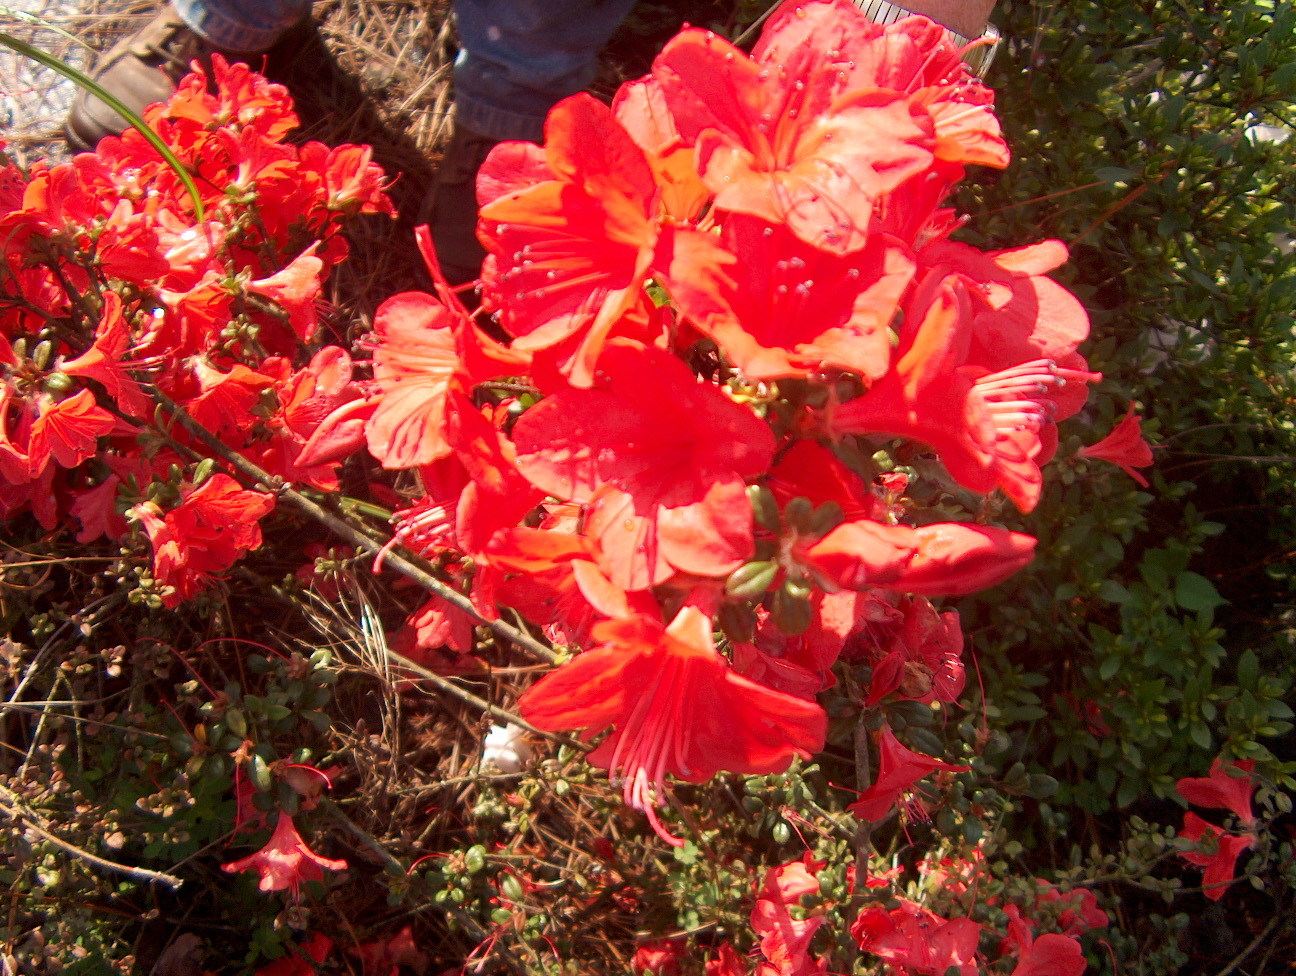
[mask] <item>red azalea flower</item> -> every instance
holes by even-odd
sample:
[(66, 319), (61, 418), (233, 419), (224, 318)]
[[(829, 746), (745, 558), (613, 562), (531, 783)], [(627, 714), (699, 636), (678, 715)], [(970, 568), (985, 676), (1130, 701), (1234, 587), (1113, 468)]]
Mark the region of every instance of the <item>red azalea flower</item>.
[(117, 292), (108, 289), (104, 294), (103, 307), (92, 346), (76, 358), (59, 363), (58, 371), (71, 375), (92, 379), (101, 383), (120, 410), (138, 418), (150, 417), (154, 405), (152, 399), (146, 395), (135, 380), (127, 373), (127, 369), (141, 364), (127, 362), (126, 357), (132, 345), (131, 330), (123, 314), (122, 299)]
[[(1230, 760), (1226, 765), (1220, 756), (1213, 760), (1208, 777), (1186, 777), (1178, 780), (1176, 787), (1181, 796), (1189, 802), (1198, 806), (1227, 809), (1236, 814), (1246, 827), (1254, 827), (1256, 820), (1251, 804), (1251, 799), (1254, 788), (1252, 776), (1255, 760)], [(1233, 776), (1229, 771), (1230, 767), (1246, 774), (1241, 776)]]
[(1093, 928), (1105, 928), (1109, 923), (1109, 918), (1106, 912), (1098, 907), (1096, 894), (1090, 889), (1079, 888), (1063, 893), (1050, 883), (1037, 877), (1036, 903), (1041, 904), (1057, 904), (1070, 906), (1063, 909), (1058, 916), (1058, 922), (1065, 935), (1080, 935)]
[[(473, 650), (476, 619), (433, 593), (421, 607), (408, 616), (400, 629), (390, 638), (389, 647), (394, 651), (431, 670), (441, 673), (454, 673), (457, 663), (453, 658), (468, 654)], [(443, 650), (452, 651), (452, 655), (437, 654)]]
[(784, 4), (768, 21), (752, 56), (764, 66), (787, 66), (791, 74), (808, 61), (809, 71), (823, 70), (839, 91), (881, 89), (909, 94), (930, 113), (934, 128), (936, 161), (945, 165), (978, 164), (1004, 168), (1011, 158), (993, 110), (994, 94), (970, 70), (943, 26), (921, 16), (907, 17), (886, 26), (873, 24), (859, 8), (837, 0), (800, 0)]
[[(1089, 316), (1077, 297), (1046, 275), (1068, 261), (1068, 247), (1054, 239), (1014, 249), (984, 252), (960, 242), (939, 239), (922, 247), (917, 254), (921, 275), (934, 268), (959, 274), (968, 283), (976, 283), (966, 361), (994, 374), (1039, 359), (1049, 360), (1058, 367), (1083, 373), (1089, 368), (1077, 349), (1090, 333)], [(1041, 392), (1053, 421), (1064, 419), (1077, 413), (1089, 397), (1086, 382), (1055, 384)]]
[(1018, 961), (1010, 976), (1081, 976), (1088, 967), (1078, 940), (1064, 934), (1050, 933), (1035, 937), (1030, 927), (1022, 918), (1018, 906), (1010, 904), (1004, 908), (1009, 917), (1008, 936), (1001, 947), (1001, 951), (1018, 954)]
[(965, 685), (966, 677), (961, 658), (964, 640), (957, 611), (938, 612), (928, 599), (921, 597), (903, 600), (901, 607), (905, 617), (903, 626), (890, 643), (890, 647), (874, 667), (866, 706), (872, 708), (893, 691), (900, 697), (929, 704), (937, 700), (950, 703), (956, 702)]
[[(457, 383), (445, 395), (444, 441), (453, 453), (418, 469), (425, 495), (393, 517), (397, 528), (392, 541), (426, 556), (443, 549), (478, 556), (497, 531), (515, 526), (541, 501), (541, 494), (518, 472), (514, 443), (505, 437), (485, 413), (474, 406)], [(502, 420), (506, 411), (500, 410), (498, 420)]]
[(1222, 831), (1190, 811), (1185, 814), (1184, 825), (1178, 836), (1200, 844), (1205, 838), (1208, 847), (1212, 843), (1217, 845), (1216, 853), (1210, 854), (1200, 851), (1183, 852), (1182, 856), (1191, 863), (1204, 868), (1203, 881), (1203, 892), (1210, 900), (1219, 900), (1233, 880), (1236, 870), (1236, 861), (1243, 852), (1255, 844), (1256, 839), (1253, 834), (1237, 835)]
[(288, 313), (290, 326), (298, 338), (304, 342), (312, 339), (318, 320), (315, 304), (323, 283), (323, 261), (315, 255), (320, 242), (315, 242), (284, 268), (268, 277), (251, 281), (247, 285), (248, 290), (274, 301)]
[(1080, 449), (1078, 453), (1080, 457), (1104, 460), (1118, 465), (1142, 487), (1150, 486), (1147, 480), (1133, 468), (1150, 466), (1153, 462), (1152, 450), (1141, 434), (1141, 418), (1135, 414), (1135, 403), (1131, 401), (1126, 415), (1106, 437), (1094, 444)]
[(861, 948), (908, 972), (925, 976), (945, 976), (950, 967), (956, 967), (961, 976), (976, 976), (978, 970), (974, 959), (981, 930), (980, 926), (970, 918), (945, 919), (911, 901), (901, 898), (899, 907), (889, 911), (877, 906), (862, 911), (851, 927), (851, 933)]
[(607, 338), (630, 312), (643, 309), (643, 286), (652, 264), (658, 234), (655, 216), (656, 181), (644, 155), (605, 105), (582, 93), (558, 103), (546, 118), (544, 150), (507, 143), (490, 153), (479, 174), (480, 233), (489, 253), (483, 276), (486, 303), (500, 311), (501, 322), (519, 350), (544, 354), (572, 386), (590, 387), (595, 363)]
[(667, 834), (655, 815), (654, 804), (664, 795), (666, 774), (700, 784), (721, 770), (751, 774), (784, 771), (796, 755), (806, 759), (823, 746), (827, 716), (819, 705), (765, 688), (735, 673), (713, 646), (710, 618), (693, 607), (684, 607), (666, 630), (654, 619), (641, 615), (596, 624), (592, 635), (602, 643), (544, 677), (523, 695), (518, 705), (525, 719), (545, 730), (584, 728), (589, 736), (611, 726), (614, 732), (589, 756), (589, 761), (623, 780), (625, 802), (647, 814), (658, 834), (677, 846), (683, 843)]
[[(792, 55), (773, 49), (767, 35), (760, 48), (771, 53), (754, 59), (712, 32), (695, 29), (678, 33), (654, 61), (652, 76), (664, 95), (684, 143), (696, 145), (698, 169), (719, 210), (750, 214), (787, 227), (802, 241), (832, 253), (845, 254), (865, 245), (875, 200), (932, 164), (935, 141), (932, 117), (906, 94), (870, 86), (851, 92), (844, 86), (847, 57), (836, 43), (817, 37), (796, 48)], [(857, 30), (877, 35), (880, 31), (858, 14)], [(809, 4), (841, 16), (847, 5)]]
[(674, 222), (685, 223), (693, 221), (702, 213), (710, 199), (710, 195), (696, 170), (695, 155), (691, 146), (686, 145), (675, 125), (663, 92), (650, 76), (622, 83), (613, 100), (612, 107), (614, 116), (644, 153), (658, 185), (658, 198), (662, 212)]
[(818, 540), (810, 540), (796, 547), (795, 560), (834, 587), (859, 590), (870, 587), (896, 590), (926, 596), (966, 594), (995, 585), (1032, 562), (1036, 540), (1030, 536), (996, 527), (959, 523), (935, 523), (915, 528), (864, 519), (840, 524)]
[(1050, 419), (1046, 403), (1048, 391), (1067, 382), (1093, 382), (1099, 376), (1062, 368), (1046, 358), (1022, 363), (994, 372), (970, 360), (973, 314), (968, 290), (959, 278), (934, 272), (924, 282), (910, 307), (892, 370), (865, 394), (835, 409), (827, 419), (832, 432), (861, 434), (882, 433), (911, 437), (934, 447), (952, 476), (963, 486), (982, 493), (1001, 487), (1024, 512), (1037, 504), (1043, 484), (1038, 462), (1043, 449), (1039, 431)]
[(597, 541), (606, 574), (621, 589), (639, 590), (660, 582), (677, 570), (712, 577), (726, 575), (748, 558), (754, 545), (750, 505), (745, 496), (745, 482), (766, 472), (775, 446), (771, 429), (748, 408), (732, 401), (718, 387), (699, 381), (682, 361), (666, 352), (619, 340), (611, 342), (599, 362), (597, 389), (558, 392), (528, 410), (514, 427), (518, 468), (537, 488), (561, 499), (590, 504), (586, 532)]
[(324, 858), (310, 849), (298, 832), (291, 817), (281, 812), (273, 835), (262, 849), (245, 858), (222, 865), (223, 870), (230, 873), (254, 870), (260, 874), (259, 889), (265, 892), (288, 889), (294, 898), (298, 898), (301, 884), (307, 881), (319, 881), (323, 879), (323, 869), (338, 871), (347, 869), (347, 861)]
[(388, 940), (379, 940), (349, 948), (348, 953), (360, 960), (364, 976), (397, 976), (403, 966), (418, 974), (425, 973), (431, 964), (431, 958), (416, 946), (411, 925), (407, 925)]
[(243, 553), (260, 546), (262, 538), (258, 521), (274, 508), (274, 497), (268, 494), (244, 489), (229, 475), (217, 472), (198, 488), (188, 491), (179, 505), (164, 515), (154, 502), (140, 503), (133, 511), (143, 524), (154, 549), (153, 572), (158, 583), (174, 589), (162, 597), (165, 606), (174, 607), (207, 586), (213, 574), (227, 570)]
[(444, 436), (446, 395), (451, 381), (461, 370), (454, 331), (455, 317), (452, 310), (432, 295), (420, 292), (403, 292), (385, 300), (375, 314), (374, 377), (384, 396), (365, 426), (369, 451), (387, 468), (407, 468), (425, 464), (449, 454), (451, 449)]
[(41, 475), (51, 458), (62, 468), (73, 468), (96, 453), (98, 437), (109, 434), (117, 423), (116, 417), (97, 405), (93, 394), (86, 388), (70, 397), (56, 402), (41, 397), (39, 414), (31, 426), (27, 449), (29, 478), (36, 479)]
[(795, 497), (806, 497), (816, 508), (828, 501), (839, 505), (848, 521), (881, 517), (883, 513), (874, 496), (867, 491), (861, 478), (852, 471), (827, 447), (813, 440), (803, 438), (796, 441), (782, 453), (779, 462), (770, 470), (767, 485), (782, 509)]
[(654, 976), (679, 976), (687, 947), (686, 941), (679, 939), (661, 939), (639, 945), (636, 950), (632, 959), (631, 972), (637, 976), (646, 972)]
[(902, 246), (874, 234), (865, 245), (845, 255), (824, 251), (801, 241), (784, 224), (772, 224), (761, 218), (736, 214), (726, 217), (718, 243), (711, 234), (681, 229), (666, 237), (671, 253), (665, 276), (668, 291), (698, 330), (714, 339), (730, 361), (750, 379), (764, 380), (806, 375), (829, 368), (845, 369), (872, 382), (887, 372), (890, 356), (889, 327), (915, 268)]
[[(859, 799), (847, 807), (859, 820), (880, 821), (914, 788), (915, 784), (937, 770), (956, 772), (966, 771), (972, 767), (952, 764), (910, 750), (898, 741), (888, 725), (883, 725), (878, 735), (879, 763), (874, 783), (860, 795)], [(923, 819), (927, 819), (919, 806), (911, 802), (905, 804), (907, 810)]]
[(822, 865), (796, 861), (769, 869), (759, 890), (751, 918), (752, 929), (760, 937), (760, 950), (767, 960), (759, 970), (760, 976), (811, 976), (824, 971), (823, 966), (811, 959), (808, 950), (811, 939), (824, 920), (820, 915), (794, 920), (789, 911), (790, 907), (799, 904), (802, 896), (819, 892), (819, 883), (807, 868), (820, 869)]
[(1059, 933), (1048, 933), (1035, 938), (1022, 952), (1010, 976), (1082, 976), (1088, 966), (1080, 944), (1073, 938)]
[(309, 142), (299, 148), (299, 160), (303, 170), (313, 170), (315, 175), (324, 185), (327, 195), (325, 203), (330, 210), (340, 208), (360, 213), (376, 213), (395, 216), (395, 207), (386, 192), (390, 185), (381, 166), (372, 161), (373, 151), (371, 146), (346, 144), (337, 146), (329, 146), (319, 142)]
[(607, 618), (624, 618), (636, 613), (659, 614), (656, 602), (649, 593), (627, 594), (606, 578), (596, 563), (596, 546), (586, 537), (544, 526), (538, 529), (522, 527), (502, 530), (493, 536), (484, 553), (484, 563), (504, 576), (493, 588), (497, 601), (514, 609), (564, 643), (587, 646), (592, 625)]
[(190, 397), (178, 397), (191, 417), (210, 432), (221, 435), (247, 432), (259, 419), (252, 411), (259, 403), (261, 392), (275, 385), (275, 379), (239, 363), (233, 364), (229, 372), (223, 372), (203, 355), (192, 359), (192, 374), (200, 392)]
[(726, 942), (720, 945), (716, 958), (707, 960), (704, 965), (704, 976), (746, 976), (747, 969), (737, 952), (730, 943)]

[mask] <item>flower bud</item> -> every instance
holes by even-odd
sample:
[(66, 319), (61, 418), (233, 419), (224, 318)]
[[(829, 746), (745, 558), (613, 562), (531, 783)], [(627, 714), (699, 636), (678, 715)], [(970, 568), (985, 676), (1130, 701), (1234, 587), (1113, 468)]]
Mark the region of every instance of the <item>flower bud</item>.
[(779, 568), (773, 561), (753, 561), (742, 565), (729, 576), (724, 586), (727, 596), (742, 600), (759, 600), (773, 583)]

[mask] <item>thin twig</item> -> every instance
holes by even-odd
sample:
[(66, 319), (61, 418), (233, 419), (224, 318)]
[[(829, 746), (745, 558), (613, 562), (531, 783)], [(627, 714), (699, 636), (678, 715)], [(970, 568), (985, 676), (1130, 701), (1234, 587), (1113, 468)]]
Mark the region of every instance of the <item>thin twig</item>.
[(1265, 928), (1254, 938), (1252, 942), (1248, 945), (1223, 968), (1216, 976), (1228, 976), (1234, 970), (1258, 947), (1263, 944), (1280, 920), (1279, 915), (1275, 914)]
[[(856, 779), (856, 788), (862, 792), (868, 789), (872, 782), (869, 752), (869, 738), (867, 724), (861, 715), (854, 732), (854, 744)], [(862, 818), (855, 832), (854, 845), (858, 869), (867, 867), (872, 846), (871, 842), (872, 822)]]
[(384, 866), (403, 875), (407, 869), (385, 849), (382, 843), (354, 822), (338, 805), (328, 798), (320, 798), (318, 806), (359, 840), (383, 862)]
[(584, 752), (590, 751), (593, 747), (588, 744), (564, 735), (546, 731), (535, 726), (524, 719), (462, 688), (444, 677), (389, 649), (387, 653), (392, 662), (415, 673), (420, 677), (429, 681), (445, 692), (505, 722)]
[(175, 891), (183, 885), (183, 879), (170, 874), (127, 865), (106, 859), (76, 846), (56, 836), (40, 824), (38, 815), (26, 808), (19, 798), (5, 787), (0, 786), (0, 790), (9, 802), (0, 802), (0, 811), (27, 829), (32, 831), (62, 850), (98, 869), (127, 876), (139, 881), (162, 884)]

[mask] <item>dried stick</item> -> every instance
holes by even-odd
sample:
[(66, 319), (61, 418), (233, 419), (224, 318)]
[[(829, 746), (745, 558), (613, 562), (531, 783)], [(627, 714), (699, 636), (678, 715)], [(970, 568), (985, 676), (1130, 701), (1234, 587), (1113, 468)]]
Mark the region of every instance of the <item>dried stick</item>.
[(39, 816), (24, 807), (20, 799), (5, 787), (0, 786), (0, 791), (9, 802), (0, 802), (0, 811), (27, 829), (32, 831), (65, 852), (101, 870), (124, 875), (139, 881), (162, 884), (173, 890), (179, 889), (184, 880), (173, 875), (123, 864), (106, 859), (76, 846), (58, 837), (41, 825)]

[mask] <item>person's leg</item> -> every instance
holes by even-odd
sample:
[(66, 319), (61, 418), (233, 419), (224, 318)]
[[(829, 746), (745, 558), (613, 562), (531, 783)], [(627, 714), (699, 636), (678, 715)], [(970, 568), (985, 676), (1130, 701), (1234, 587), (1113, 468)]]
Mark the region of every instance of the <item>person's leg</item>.
[(601, 50), (633, 6), (636, 0), (456, 0), (454, 8), (461, 51), (454, 67), (456, 123), (496, 140), (517, 139), (540, 142), (546, 113), (557, 101), (584, 90), (594, 79)]
[(172, 5), (182, 21), (212, 47), (223, 52), (260, 52), (270, 48), (287, 30), (309, 17), (312, 0), (173, 0)]
[[(311, 0), (178, 0), (163, 7), (143, 28), (119, 41), (97, 63), (92, 77), (138, 115), (148, 104), (168, 98), (193, 58), (220, 51), (229, 55), (247, 55), (267, 50), (287, 31), (310, 16)], [(83, 90), (74, 100), (64, 128), (68, 143), (76, 150), (92, 149), (103, 136), (120, 134), (127, 126), (126, 120), (103, 101)]]
[(636, 0), (455, 0), (454, 9), (460, 52), (454, 67), (455, 130), (422, 215), (430, 224), (441, 267), (453, 285), (477, 278), (485, 254), (475, 235), (477, 212), (475, 186), (476, 172), (495, 143), (508, 140), (542, 141), (545, 116), (555, 103), (586, 88), (596, 75), (600, 51), (632, 8)]

